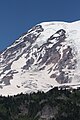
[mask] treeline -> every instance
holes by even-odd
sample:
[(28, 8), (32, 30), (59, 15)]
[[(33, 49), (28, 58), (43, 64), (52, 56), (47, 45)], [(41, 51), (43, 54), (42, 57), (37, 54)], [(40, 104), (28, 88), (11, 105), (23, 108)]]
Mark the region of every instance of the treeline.
[(36, 93), (28, 94), (20, 94), (15, 96), (11, 96), (5, 97), (0, 96), (0, 120), (80, 120), (80, 89), (74, 90), (70, 90), (62, 89), (58, 90), (57, 86), (56, 88), (54, 88), (48, 92), (47, 93), (41, 92), (40, 91)]

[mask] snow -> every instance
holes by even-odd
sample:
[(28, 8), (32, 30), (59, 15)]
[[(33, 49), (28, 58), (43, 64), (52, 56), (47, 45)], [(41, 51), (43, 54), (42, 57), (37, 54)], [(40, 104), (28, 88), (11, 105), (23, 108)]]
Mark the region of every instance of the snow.
[[(46, 22), (40, 23), (40, 24), (44, 30), (39, 36), (37, 39), (32, 45), (30, 49), (30, 53), (28, 59), (25, 58), (27, 54), (28, 53), (23, 54), (18, 60), (14, 60), (29, 46), (30, 46), (30, 44), (29, 42), (25, 42), (26, 43), (26, 47), (22, 48), (23, 49), (19, 52), (15, 54), (17, 55), (7, 63), (11, 63), (12, 61), (11, 69), (9, 70), (6, 70), (0, 77), (0, 81), (4, 76), (8, 75), (7, 74), (10, 70), (14, 71), (17, 71), (17, 73), (13, 75), (13, 79), (10, 80), (10, 85), (5, 86), (2, 82), (0, 85), (4, 86), (3, 87), (3, 89), (0, 89), (0, 94), (7, 96), (8, 95), (12, 95), (17, 94), (22, 92), (24, 93), (37, 92), (38, 90), (46, 92), (52, 88), (51, 86), (61, 86), (54, 78), (50, 78), (50, 75), (54, 73), (55, 73), (58, 75), (60, 74), (58, 70), (54, 71), (53, 70), (57, 64), (57, 62), (55, 65), (51, 63), (50, 65), (47, 65), (45, 69), (41, 71), (40, 72), (37, 68), (36, 62), (38, 64), (41, 62), (39, 61), (38, 62), (37, 61), (39, 57), (38, 55), (37, 59), (33, 54), (35, 52), (37, 52), (37, 48), (34, 48), (34, 47), (37, 43), (38, 47), (38, 48), (45, 43), (46, 43), (49, 38), (53, 35), (55, 36), (53, 37), (57, 37), (61, 36), (59, 34), (55, 34), (58, 30), (63, 29), (66, 31), (66, 38), (65, 42), (61, 42), (62, 46), (59, 46), (55, 49), (60, 52), (61, 56), (60, 60), (61, 59), (62, 59), (63, 54), (63, 50), (67, 48), (68, 44), (69, 45), (71, 46), (74, 57), (72, 60), (72, 62), (74, 58), (75, 59), (77, 60), (77, 64), (75, 69), (71, 71), (69, 72), (71, 72), (69, 77), (72, 77), (72, 83), (61, 84), (64, 85), (68, 85), (74, 87), (72, 88), (77, 88), (75, 87), (80, 86), (80, 21), (76, 21), (76, 22), (69, 23), (65, 22)], [(24, 39), (23, 38), (32, 33), (33, 35), (34, 33), (36, 37), (39, 34), (34, 30), (29, 33), (29, 32), (22, 36), (18, 39), (9, 47), (7, 49), (13, 48), (17, 45), (22, 42), (24, 42)], [(22, 68), (25, 64), (26, 66), (26, 61), (33, 56), (35, 62), (34, 63), (31, 67), (31, 69), (29, 70), (22, 70)], [(47, 47), (47, 48), (51, 48), (53, 45), (57, 43), (57, 41), (56, 39), (49, 41), (53, 44), (49, 44)], [(7, 64), (0, 64), (0, 73), (2, 72), (6, 65)], [(3, 58), (3, 54), (7, 51), (5, 50), (1, 55), (0, 62), (2, 62)], [(42, 56), (44, 56), (45, 52), (45, 47), (41, 52)], [(50, 68), (53, 67), (52, 71), (48, 74), (48, 69)], [(66, 68), (62, 70), (67, 72), (66, 73), (68, 72), (67, 66)], [(37, 54), (40, 55), (39, 50)], [(43, 67), (45, 65), (44, 63)], [(15, 51), (16, 53), (16, 50)]]
[[(17, 94), (21, 92), (26, 93), (24, 91), (28, 92), (27, 93), (35, 91), (36, 93), (39, 89), (39, 91), (44, 91), (45, 92), (51, 89), (50, 85), (51, 86), (52, 84), (52, 87), (54, 83), (54, 85), (58, 85), (58, 83), (54, 80), (51, 78), (50, 80), (49, 74), (48, 76), (47, 71), (44, 71), (38, 72), (29, 71), (27, 72), (23, 74), (22, 74), (21, 78), (19, 72), (18, 74), (14, 76), (14, 80), (11, 80), (11, 85), (7, 86), (6, 86), (2, 89), (0, 89), (0, 93), (4, 96), (7, 96), (9, 94), (10, 95), (14, 95), (14, 93)], [(20, 86), (20, 88), (16, 87), (19, 86)]]
[(25, 66), (26, 62), (25, 54), (24, 54), (20, 57), (21, 58), (16, 61), (15, 60), (11, 66), (12, 71), (13, 70), (17, 70), (17, 72), (20, 68), (21, 70), (21, 66), (22, 68), (24, 64)]

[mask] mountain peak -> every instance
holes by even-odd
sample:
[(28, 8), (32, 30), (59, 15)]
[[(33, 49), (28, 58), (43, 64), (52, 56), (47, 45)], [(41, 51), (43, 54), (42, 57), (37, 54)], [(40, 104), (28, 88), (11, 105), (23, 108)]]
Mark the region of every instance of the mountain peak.
[(45, 92), (56, 86), (61, 86), (65, 85), (65, 86), (69, 85), (70, 86), (75, 87), (79, 86), (80, 82), (80, 74), (79, 70), (80, 66), (80, 50), (79, 46), (80, 42), (80, 20), (76, 22), (69, 23), (63, 22), (44, 22), (37, 25), (33, 27), (25, 33), (10, 46), (4, 51), (0, 54), (0, 94), (5, 95), (14, 95), (22, 92), (24, 93), (28, 93), (40, 91), (44, 91)]

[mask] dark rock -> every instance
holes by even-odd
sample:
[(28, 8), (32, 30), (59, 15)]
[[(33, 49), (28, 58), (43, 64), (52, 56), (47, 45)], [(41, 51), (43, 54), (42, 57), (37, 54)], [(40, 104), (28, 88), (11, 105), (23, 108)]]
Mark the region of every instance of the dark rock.
[(56, 74), (53, 74), (49, 77), (52, 78), (56, 78)]
[(8, 85), (10, 85), (10, 80), (13, 79), (13, 76), (5, 76), (3, 77), (1, 82), (5, 84), (5, 86)]

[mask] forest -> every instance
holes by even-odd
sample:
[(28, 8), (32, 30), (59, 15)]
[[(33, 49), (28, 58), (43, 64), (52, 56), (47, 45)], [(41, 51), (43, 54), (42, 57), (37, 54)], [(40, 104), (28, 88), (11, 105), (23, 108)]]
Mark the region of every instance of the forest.
[(76, 89), (58, 89), (57, 86), (46, 93), (38, 91), (37, 93), (25, 94), (22, 93), (17, 95), (5, 97), (6, 96), (0, 96), (0, 120), (80, 120), (80, 88)]

